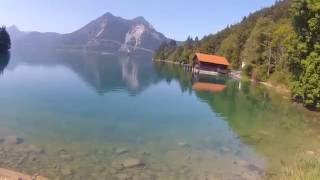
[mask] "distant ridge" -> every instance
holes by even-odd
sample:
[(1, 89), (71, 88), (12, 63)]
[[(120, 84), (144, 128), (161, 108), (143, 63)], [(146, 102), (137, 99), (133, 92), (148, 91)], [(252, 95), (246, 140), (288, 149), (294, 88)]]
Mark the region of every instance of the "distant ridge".
[(27, 44), (33, 44), (38, 43), (44, 46), (81, 49), (85, 49), (114, 52), (117, 51), (125, 51), (125, 52), (142, 50), (143, 51), (152, 52), (160, 46), (164, 42), (169, 40), (163, 34), (155, 30), (153, 26), (141, 16), (131, 19), (126, 19), (115, 16), (108, 12), (97, 18), (81, 28), (71, 33), (66, 34), (31, 32), (24, 32), (19, 30), (15, 25), (8, 28), (9, 33), (13, 37), (14, 43), (19, 46)]

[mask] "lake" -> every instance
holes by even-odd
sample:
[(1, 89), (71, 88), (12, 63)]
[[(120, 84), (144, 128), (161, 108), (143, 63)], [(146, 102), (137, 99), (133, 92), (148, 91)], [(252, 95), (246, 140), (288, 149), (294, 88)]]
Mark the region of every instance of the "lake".
[(42, 51), (35, 49), (28, 50), (13, 50), (10, 55), (2, 55), (0, 73), (0, 166), (31, 174), (40, 174), (51, 179), (143, 179), (180, 180), (231, 179), (260, 179), (276, 176), (283, 165), (291, 163), (298, 152), (319, 150), (320, 129), (317, 123), (318, 117), (309, 115), (290, 102), (287, 96), (273, 92), (263, 86), (235, 80), (219, 76), (213, 77), (195, 76), (176, 66), (152, 62), (151, 57), (143, 54), (129, 55), (60, 50), (52, 51)]

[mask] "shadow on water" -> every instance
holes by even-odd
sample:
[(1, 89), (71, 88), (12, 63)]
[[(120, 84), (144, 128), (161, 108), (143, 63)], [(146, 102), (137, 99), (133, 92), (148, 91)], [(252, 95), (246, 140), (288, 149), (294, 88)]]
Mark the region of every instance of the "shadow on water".
[(8, 65), (10, 60), (10, 52), (8, 51), (6, 52), (1, 52), (0, 55), (0, 74), (2, 74), (5, 69)]

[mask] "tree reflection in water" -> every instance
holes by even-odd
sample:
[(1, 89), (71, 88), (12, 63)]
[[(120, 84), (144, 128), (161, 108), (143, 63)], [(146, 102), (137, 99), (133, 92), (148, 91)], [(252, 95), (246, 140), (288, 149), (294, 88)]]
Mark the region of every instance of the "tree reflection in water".
[(4, 52), (0, 53), (0, 74), (2, 74), (5, 68), (8, 66), (10, 58), (10, 52), (8, 51), (6, 52)]

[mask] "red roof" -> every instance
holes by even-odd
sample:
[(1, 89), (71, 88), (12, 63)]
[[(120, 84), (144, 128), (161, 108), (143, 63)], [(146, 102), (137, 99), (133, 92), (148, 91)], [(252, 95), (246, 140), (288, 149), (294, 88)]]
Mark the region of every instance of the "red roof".
[(202, 62), (217, 64), (219, 64), (229, 66), (230, 64), (226, 58), (221, 56), (212, 55), (200, 53), (196, 53), (196, 56), (199, 61)]

